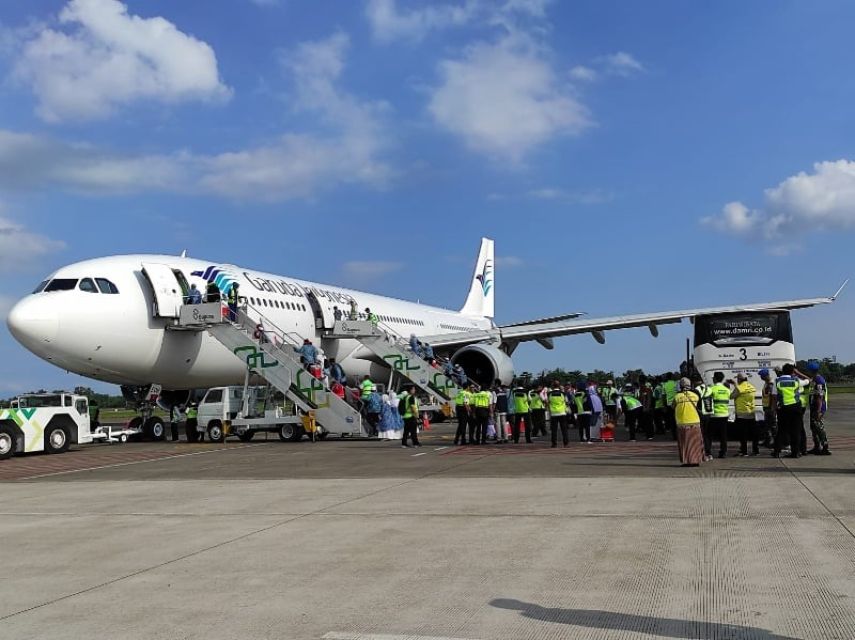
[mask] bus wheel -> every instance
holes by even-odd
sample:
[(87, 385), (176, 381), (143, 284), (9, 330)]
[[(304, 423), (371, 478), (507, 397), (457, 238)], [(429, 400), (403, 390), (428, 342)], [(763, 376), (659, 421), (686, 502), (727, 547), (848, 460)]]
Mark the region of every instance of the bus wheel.
[(11, 428), (3, 424), (0, 428), (0, 460), (9, 458), (13, 455), (15, 447), (15, 436)]
[(237, 432), (237, 436), (241, 442), (250, 442), (254, 437), (256, 431), (249, 429), (242, 432)]
[(44, 440), (44, 447), (46, 452), (51, 454), (62, 453), (68, 450), (70, 443), (70, 435), (65, 426), (56, 426), (50, 427), (45, 431)]
[(209, 441), (217, 443), (222, 443), (225, 438), (223, 428), (220, 422), (215, 420), (209, 423), (207, 430)]
[(150, 417), (145, 424), (145, 430), (149, 438), (154, 441), (160, 441), (164, 439), (165, 435), (165, 427), (163, 421), (157, 417)]
[(280, 424), (279, 427), (278, 434), (281, 441), (298, 442), (303, 434), (302, 428), (297, 425), (289, 423)]

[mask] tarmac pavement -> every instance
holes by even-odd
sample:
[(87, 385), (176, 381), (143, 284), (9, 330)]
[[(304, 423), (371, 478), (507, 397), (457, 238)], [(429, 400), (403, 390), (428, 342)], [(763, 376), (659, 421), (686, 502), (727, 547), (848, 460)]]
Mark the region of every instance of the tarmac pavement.
[(422, 449), (402, 449), (398, 443), (355, 441), (283, 443), (275, 439), (229, 444), (145, 443), (88, 446), (59, 456), (25, 456), (0, 463), (0, 535), (3, 542), (0, 576), (0, 638), (137, 638), (385, 640), (538, 638), (783, 640), (792, 638), (851, 640), (855, 633), (855, 397), (834, 397), (827, 421), (833, 456), (783, 460), (762, 457), (719, 459), (695, 469), (680, 468), (675, 445), (667, 440), (605, 443), (551, 449), (544, 441), (518, 446), (452, 447), (450, 426), (440, 425), (422, 435)]

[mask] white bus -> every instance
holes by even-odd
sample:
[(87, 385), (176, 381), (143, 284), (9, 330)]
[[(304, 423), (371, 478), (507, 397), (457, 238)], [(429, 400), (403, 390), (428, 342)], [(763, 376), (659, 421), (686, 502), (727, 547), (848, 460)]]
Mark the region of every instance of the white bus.
[[(735, 378), (738, 373), (745, 373), (752, 384), (756, 387), (759, 399), (763, 383), (758, 374), (759, 369), (773, 369), (795, 361), (795, 352), (789, 311), (783, 310), (747, 311), (701, 316), (696, 317), (694, 323), (694, 366), (707, 384), (712, 384), (713, 373), (721, 370), (727, 378)], [(758, 400), (758, 417), (762, 419), (762, 408)]]

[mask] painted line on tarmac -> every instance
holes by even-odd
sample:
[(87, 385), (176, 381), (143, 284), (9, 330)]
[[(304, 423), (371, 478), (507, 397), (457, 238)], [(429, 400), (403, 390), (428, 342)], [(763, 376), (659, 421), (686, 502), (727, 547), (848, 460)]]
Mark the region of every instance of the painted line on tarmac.
[(253, 443), (202, 451), (173, 455), (167, 455), (157, 458), (142, 460), (131, 461), (78, 469), (73, 469), (25, 477), (16, 479), (17, 481), (21, 481), (39, 479), (75, 473), (141, 464), (166, 460), (171, 460), (180, 458), (238, 449), (261, 445), (263, 443)]
[(422, 452), (420, 453), (412, 454), (412, 457), (416, 457), (426, 455), (428, 454), (426, 452)]
[(323, 636), (323, 640), (474, 640), (474, 639), (440, 636), (428, 636), (405, 634), (374, 634), (358, 633), (336, 632), (329, 632)]
[(439, 447), (434, 449), (434, 451), (441, 451), (450, 447), (446, 446), (442, 446), (444, 447)]

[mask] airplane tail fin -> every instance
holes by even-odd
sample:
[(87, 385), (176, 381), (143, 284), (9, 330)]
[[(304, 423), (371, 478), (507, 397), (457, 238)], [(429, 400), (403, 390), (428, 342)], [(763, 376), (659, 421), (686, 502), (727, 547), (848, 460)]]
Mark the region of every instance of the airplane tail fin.
[(481, 316), (490, 318), (494, 318), (495, 282), (495, 271), (494, 240), (486, 238), (482, 238), (480, 250), (471, 285), (465, 304), (461, 310), (462, 314)]

